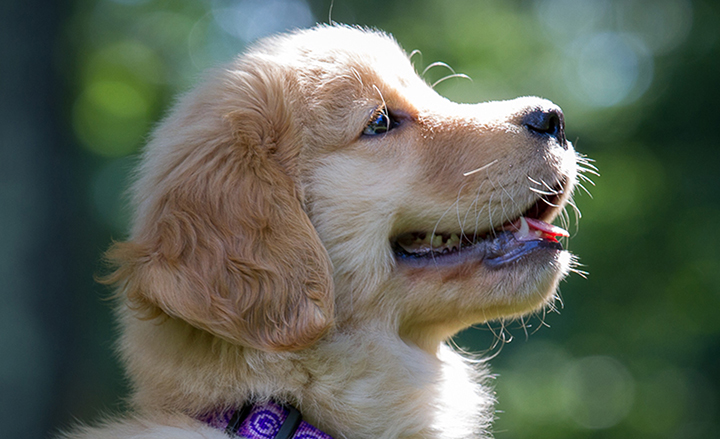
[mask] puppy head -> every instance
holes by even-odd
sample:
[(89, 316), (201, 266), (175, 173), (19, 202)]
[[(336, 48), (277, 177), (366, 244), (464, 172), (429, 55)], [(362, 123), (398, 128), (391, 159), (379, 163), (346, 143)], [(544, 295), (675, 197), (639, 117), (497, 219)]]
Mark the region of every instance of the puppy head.
[[(455, 104), (438, 95), (415, 72), (404, 51), (387, 35), (346, 27), (328, 26), (265, 40), (227, 68), (214, 74), (200, 87), (182, 99), (148, 144), (134, 189), (136, 212), (131, 240), (116, 245), (108, 254), (118, 268), (110, 280), (120, 283), (131, 304), (141, 310), (177, 317), (234, 343), (269, 350), (295, 349), (310, 345), (327, 331), (334, 318), (342, 324), (377, 321), (396, 326), (408, 337), (441, 339), (473, 323), (526, 313), (550, 301), (559, 280), (569, 271), (571, 259), (543, 225), (556, 217), (569, 198), (576, 176), (576, 156), (565, 136), (561, 111), (550, 102), (536, 98), (468, 105)], [(536, 238), (529, 235), (520, 217), (530, 218)]]
[(551, 301), (559, 281), (569, 272), (573, 258), (556, 240), (565, 233), (549, 225), (568, 203), (577, 175), (577, 157), (564, 132), (564, 116), (558, 107), (547, 100), (530, 97), (471, 105), (453, 103), (438, 95), (416, 73), (407, 57), (389, 36), (344, 28), (329, 28), (302, 35), (313, 49), (304, 51), (296, 69), (308, 72), (299, 81), (309, 104), (301, 115), (305, 145), (312, 145), (313, 165), (306, 168), (303, 176), (310, 217), (333, 261), (338, 322), (387, 319), (387, 323), (400, 325), (402, 334), (425, 332), (439, 340), (471, 324), (525, 314)]

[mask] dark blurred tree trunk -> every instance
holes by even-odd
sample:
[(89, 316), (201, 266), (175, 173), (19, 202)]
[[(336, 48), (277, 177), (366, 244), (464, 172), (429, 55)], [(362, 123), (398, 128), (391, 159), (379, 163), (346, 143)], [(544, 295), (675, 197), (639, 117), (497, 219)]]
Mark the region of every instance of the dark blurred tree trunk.
[(64, 3), (47, 0), (5, 0), (0, 3), (0, 141), (0, 323), (0, 386), (0, 438), (38, 438), (47, 436), (53, 422), (53, 398), (59, 394), (72, 331), (72, 315), (69, 311), (71, 294), (70, 276), (73, 246), (72, 226), (73, 210), (69, 156), (71, 149), (59, 110), (61, 89), (56, 67)]

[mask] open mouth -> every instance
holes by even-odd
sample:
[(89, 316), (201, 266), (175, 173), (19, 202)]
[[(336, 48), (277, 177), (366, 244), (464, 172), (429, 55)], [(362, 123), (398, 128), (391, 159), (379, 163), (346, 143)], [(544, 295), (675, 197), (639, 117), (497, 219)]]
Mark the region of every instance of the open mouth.
[(462, 232), (411, 232), (398, 235), (391, 243), (397, 261), (414, 266), (437, 265), (452, 265), (469, 261), (481, 261), (490, 268), (498, 268), (513, 262), (539, 249), (558, 251), (564, 249), (558, 238), (569, 236), (568, 232), (543, 220), (552, 216), (551, 212), (560, 204), (560, 195), (562, 191), (557, 191), (558, 195), (544, 196), (538, 199), (536, 203), (516, 218), (494, 229), (468, 235)]

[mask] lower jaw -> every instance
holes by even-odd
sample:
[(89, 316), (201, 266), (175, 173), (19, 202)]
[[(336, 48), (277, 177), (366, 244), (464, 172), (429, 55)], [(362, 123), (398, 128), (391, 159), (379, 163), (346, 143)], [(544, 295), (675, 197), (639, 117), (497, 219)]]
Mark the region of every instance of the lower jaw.
[(498, 233), (495, 237), (482, 240), (472, 245), (464, 247), (449, 253), (433, 253), (420, 255), (396, 250), (396, 259), (399, 263), (419, 268), (427, 266), (451, 266), (469, 263), (481, 263), (491, 269), (499, 269), (509, 266), (534, 253), (541, 251), (559, 252), (563, 250), (561, 245), (558, 241), (543, 239), (517, 240), (512, 232), (507, 231)]

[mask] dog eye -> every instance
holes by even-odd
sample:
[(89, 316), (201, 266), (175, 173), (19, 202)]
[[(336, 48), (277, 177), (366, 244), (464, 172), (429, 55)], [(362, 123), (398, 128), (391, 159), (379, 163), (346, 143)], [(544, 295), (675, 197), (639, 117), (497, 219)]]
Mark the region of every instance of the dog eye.
[(364, 129), (362, 133), (364, 135), (372, 136), (386, 133), (399, 125), (399, 122), (393, 118), (386, 108), (380, 108), (373, 116), (369, 123)]

